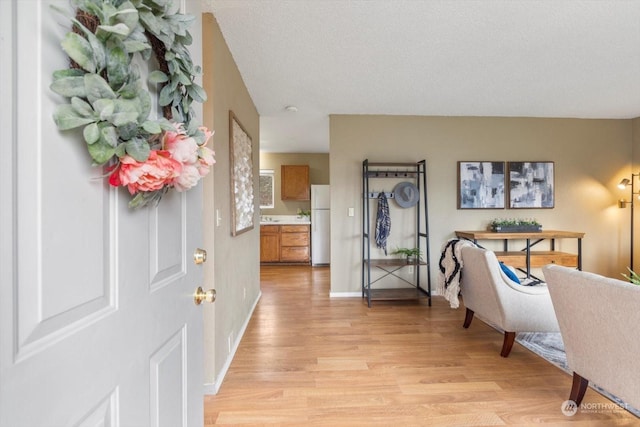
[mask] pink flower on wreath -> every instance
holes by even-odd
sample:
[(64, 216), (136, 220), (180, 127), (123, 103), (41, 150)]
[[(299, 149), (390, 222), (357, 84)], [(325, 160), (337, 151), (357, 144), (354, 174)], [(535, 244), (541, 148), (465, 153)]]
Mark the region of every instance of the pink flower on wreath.
[(204, 146), (213, 135), (214, 135), (215, 131), (211, 131), (207, 128), (203, 126), (204, 127), (199, 127), (199, 130), (202, 131), (205, 136), (205, 141), (202, 145)]
[(140, 191), (147, 192), (157, 191), (168, 185), (172, 185), (175, 179), (181, 175), (182, 171), (182, 164), (171, 158), (171, 153), (165, 150), (152, 150), (147, 160), (143, 162), (139, 162), (127, 154), (121, 158), (119, 164), (109, 177), (109, 183), (113, 186), (127, 186), (128, 190), (132, 195)]
[(215, 162), (214, 151), (205, 146), (208, 140), (214, 134), (205, 127), (200, 128), (206, 139), (202, 145), (198, 145), (196, 139), (187, 135), (183, 128), (183, 124), (174, 124), (176, 131), (165, 131), (162, 137), (163, 150), (151, 150), (148, 159), (142, 163), (127, 155), (123, 156), (109, 177), (109, 183), (113, 186), (126, 186), (132, 195), (138, 192), (151, 192), (163, 189), (166, 186), (172, 186), (179, 192), (185, 191), (197, 185), (198, 181), (209, 173), (211, 167)]
[(210, 166), (215, 163), (214, 152), (210, 149), (204, 146), (213, 133), (204, 127), (199, 128), (205, 134), (205, 142), (199, 146), (194, 138), (187, 135), (182, 128), (180, 124), (176, 124), (176, 132), (170, 131), (166, 131), (163, 136), (163, 147), (171, 153), (173, 159), (181, 163), (182, 167), (182, 172), (173, 182), (174, 188), (178, 191), (185, 191), (197, 185), (200, 178), (206, 176), (210, 170)]
[(205, 127), (198, 128), (204, 133), (205, 137), (205, 142), (199, 147), (198, 156), (198, 168), (201, 176), (205, 177), (204, 176), (208, 174), (212, 165), (215, 164), (215, 157), (214, 159), (215, 152), (206, 146), (209, 140), (213, 135), (215, 131), (210, 131)]
[(173, 183), (176, 190), (180, 192), (188, 190), (193, 187), (197, 184), (201, 177), (197, 167), (192, 164), (184, 164), (182, 169), (182, 173), (175, 179)]
[(198, 171), (202, 177), (206, 176), (209, 172), (211, 167), (215, 162), (214, 156), (215, 152), (207, 147), (199, 147)]
[(162, 144), (164, 149), (170, 152), (173, 159), (183, 164), (192, 164), (196, 162), (198, 158), (198, 145), (194, 138), (192, 138), (186, 135), (180, 124), (176, 124), (176, 132), (170, 131), (165, 131)]

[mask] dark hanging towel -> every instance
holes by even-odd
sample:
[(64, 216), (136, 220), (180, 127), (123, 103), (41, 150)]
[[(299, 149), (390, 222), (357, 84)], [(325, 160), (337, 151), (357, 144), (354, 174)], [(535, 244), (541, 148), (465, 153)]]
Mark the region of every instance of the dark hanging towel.
[(385, 255), (387, 255), (387, 239), (390, 233), (391, 224), (389, 212), (389, 205), (385, 193), (381, 191), (378, 197), (378, 203), (375, 238), (377, 247), (384, 249)]

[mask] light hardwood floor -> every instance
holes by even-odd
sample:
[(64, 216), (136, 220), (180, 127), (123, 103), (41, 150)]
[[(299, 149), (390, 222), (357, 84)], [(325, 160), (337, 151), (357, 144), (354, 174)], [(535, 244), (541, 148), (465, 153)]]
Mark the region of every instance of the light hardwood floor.
[(434, 297), (432, 307), (416, 302), (375, 303), (371, 309), (359, 298), (329, 298), (329, 269), (303, 266), (263, 266), (261, 270), (262, 295), (218, 395), (205, 397), (205, 425), (356, 426), (416, 426), (529, 425), (543, 423), (550, 425), (609, 426), (640, 425), (640, 420), (591, 389), (587, 391), (583, 404), (590, 404), (595, 411), (567, 417), (561, 413), (562, 402), (568, 398), (571, 382), (569, 375), (516, 343), (508, 359), (499, 356), (503, 336), (476, 318), (468, 329), (463, 329), (464, 307), (453, 310), (443, 298)]

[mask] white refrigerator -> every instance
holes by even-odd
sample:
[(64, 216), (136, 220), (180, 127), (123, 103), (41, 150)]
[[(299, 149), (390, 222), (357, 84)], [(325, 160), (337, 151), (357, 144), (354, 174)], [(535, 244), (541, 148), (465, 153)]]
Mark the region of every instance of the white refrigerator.
[(326, 265), (330, 263), (330, 185), (311, 185), (311, 260), (312, 265)]

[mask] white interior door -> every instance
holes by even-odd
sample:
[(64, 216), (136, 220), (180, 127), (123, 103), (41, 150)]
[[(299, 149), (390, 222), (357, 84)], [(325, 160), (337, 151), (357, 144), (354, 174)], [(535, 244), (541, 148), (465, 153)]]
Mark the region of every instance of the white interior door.
[[(52, 119), (53, 107), (62, 100), (49, 90), (52, 71), (69, 65), (59, 45), (68, 28), (50, 9), (51, 1), (29, 0), (0, 0), (0, 77), (0, 126), (3, 130), (0, 160), (0, 427), (69, 426), (203, 426), (202, 309), (193, 303), (193, 291), (202, 281), (202, 267), (193, 263), (193, 252), (201, 243), (201, 192), (199, 188), (185, 193), (169, 192), (158, 207), (133, 211), (128, 208), (128, 192), (109, 188), (98, 168), (93, 168), (80, 134), (58, 132)], [(67, 8), (70, 2), (63, 0), (57, 3)]]

